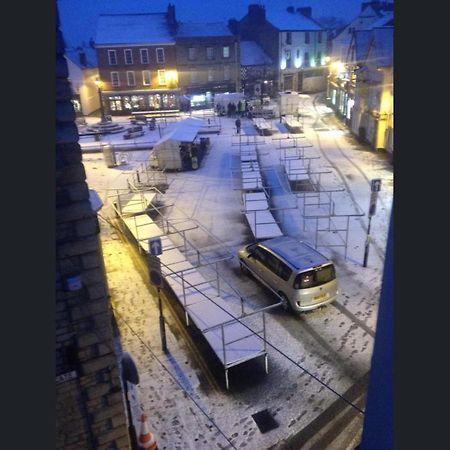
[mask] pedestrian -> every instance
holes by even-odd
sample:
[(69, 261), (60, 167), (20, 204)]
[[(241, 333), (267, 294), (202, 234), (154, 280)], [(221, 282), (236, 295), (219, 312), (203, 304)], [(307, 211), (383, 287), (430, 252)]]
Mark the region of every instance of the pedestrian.
[(241, 100), (239, 100), (237, 106), (238, 116), (241, 116), (242, 104)]
[(232, 104), (230, 101), (227, 106), (227, 116), (229, 117), (231, 116)]
[(237, 133), (238, 134), (240, 134), (241, 126), (241, 121), (239, 117), (238, 117), (235, 122)]

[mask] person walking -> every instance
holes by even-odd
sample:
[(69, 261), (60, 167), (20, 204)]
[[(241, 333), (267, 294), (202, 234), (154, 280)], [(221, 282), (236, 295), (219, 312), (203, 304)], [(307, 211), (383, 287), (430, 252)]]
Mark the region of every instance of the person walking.
[(240, 134), (241, 126), (241, 121), (239, 117), (238, 117), (235, 122), (237, 133), (238, 134)]

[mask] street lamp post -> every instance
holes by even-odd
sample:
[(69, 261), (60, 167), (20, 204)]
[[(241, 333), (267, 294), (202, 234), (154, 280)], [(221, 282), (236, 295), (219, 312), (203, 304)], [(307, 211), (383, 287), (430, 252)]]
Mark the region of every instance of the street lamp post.
[(101, 80), (98, 78), (96, 78), (95, 83), (97, 87), (98, 91), (100, 105), (101, 119), (101, 123), (106, 123), (106, 119), (105, 116), (103, 103), (102, 98), (101, 84), (102, 84)]

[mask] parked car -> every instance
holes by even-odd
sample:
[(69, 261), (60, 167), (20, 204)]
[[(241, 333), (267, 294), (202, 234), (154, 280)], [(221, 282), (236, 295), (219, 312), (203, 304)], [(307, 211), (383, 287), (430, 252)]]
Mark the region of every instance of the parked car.
[(338, 285), (333, 262), (309, 245), (288, 236), (283, 236), (244, 246), (239, 252), (239, 261), (242, 272), (251, 275), (277, 295), (285, 309), (291, 309), (296, 312), (308, 311), (327, 304), (335, 300), (338, 294)]

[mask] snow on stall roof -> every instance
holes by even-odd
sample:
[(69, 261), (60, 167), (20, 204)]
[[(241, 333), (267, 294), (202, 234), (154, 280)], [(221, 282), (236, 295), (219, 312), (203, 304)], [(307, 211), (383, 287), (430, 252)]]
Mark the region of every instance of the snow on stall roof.
[(198, 37), (209, 37), (232, 36), (232, 34), (225, 22), (202, 23), (186, 22), (180, 22), (177, 31), (176, 36), (177, 38)]
[(240, 46), (240, 59), (241, 65), (245, 66), (264, 65), (268, 65), (272, 64), (272, 60), (256, 42), (252, 41), (241, 41)]
[(149, 44), (174, 43), (174, 39), (170, 34), (167, 26), (166, 13), (149, 13), (147, 14), (110, 14), (100, 15), (98, 20), (97, 27), (96, 45), (129, 44)]
[(155, 146), (156, 147), (160, 144), (169, 140), (173, 140), (181, 142), (193, 142), (197, 136), (200, 129), (203, 125), (203, 121), (200, 119), (192, 118), (188, 118), (175, 124), (174, 124), (173, 128), (156, 143)]
[(276, 27), (281, 30), (297, 30), (320, 31), (324, 29), (320, 25), (310, 18), (304, 16), (298, 12), (293, 13), (289, 13), (286, 9), (282, 10), (268, 9), (266, 12), (267, 21), (274, 25)]

